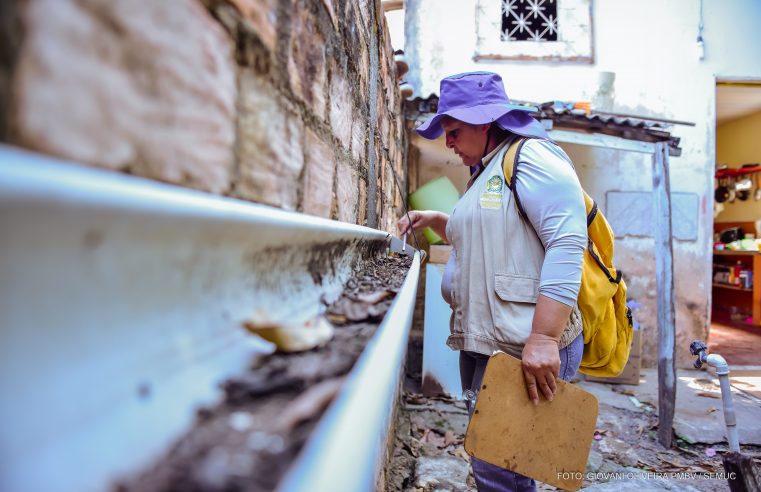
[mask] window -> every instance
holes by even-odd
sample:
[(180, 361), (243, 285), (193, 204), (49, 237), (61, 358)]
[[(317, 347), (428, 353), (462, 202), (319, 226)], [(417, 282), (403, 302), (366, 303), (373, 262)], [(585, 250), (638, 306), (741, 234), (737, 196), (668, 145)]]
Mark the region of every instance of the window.
[(592, 12), (592, 0), (476, 0), (477, 42), (474, 60), (510, 59), (593, 63)]
[(558, 34), (557, 3), (553, 0), (502, 0), (502, 12), (501, 41), (558, 41)]

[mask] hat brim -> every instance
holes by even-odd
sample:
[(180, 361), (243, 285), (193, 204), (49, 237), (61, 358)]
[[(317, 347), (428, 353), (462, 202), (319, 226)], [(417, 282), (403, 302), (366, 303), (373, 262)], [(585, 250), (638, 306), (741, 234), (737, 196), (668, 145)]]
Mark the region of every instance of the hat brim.
[(532, 107), (501, 103), (475, 106), (466, 108), (456, 108), (437, 114), (419, 126), (416, 130), (422, 137), (433, 140), (439, 137), (443, 132), (440, 122), (445, 116), (449, 116), (457, 120), (476, 125), (481, 124), (491, 123), (499, 120), (509, 113), (513, 113), (522, 114), (528, 116), (527, 112), (534, 112), (538, 109)]
[(549, 135), (541, 122), (540, 122), (525, 112), (513, 111), (504, 115), (495, 122), (504, 129), (521, 136), (539, 138), (551, 140)]

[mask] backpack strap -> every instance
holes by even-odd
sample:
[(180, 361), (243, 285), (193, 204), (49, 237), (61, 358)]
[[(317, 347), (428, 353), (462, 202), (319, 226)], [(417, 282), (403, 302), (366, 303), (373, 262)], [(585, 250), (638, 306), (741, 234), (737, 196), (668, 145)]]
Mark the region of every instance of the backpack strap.
[[(519, 197), (516, 184), (517, 174), (517, 170), (519, 162), (520, 152), (523, 146), (531, 137), (520, 137), (510, 144), (503, 161), (503, 172), (505, 177), (505, 181), (512, 192), (520, 215), (526, 222), (529, 222)], [(595, 251), (594, 244), (591, 237), (588, 240), (587, 249), (594, 260), (600, 268), (606, 275), (610, 282), (619, 283), (622, 277), (621, 272), (617, 271), (615, 278)], [(598, 207), (595, 201), (584, 192), (585, 208), (590, 209), (587, 215), (587, 227), (589, 228), (598, 213)]]
[(527, 217), (517, 192), (516, 181), (520, 152), (523, 146), (531, 137), (520, 137), (510, 144), (503, 161), (503, 171), (505, 179), (514, 196), (519, 213), (524, 220), (527, 220)]

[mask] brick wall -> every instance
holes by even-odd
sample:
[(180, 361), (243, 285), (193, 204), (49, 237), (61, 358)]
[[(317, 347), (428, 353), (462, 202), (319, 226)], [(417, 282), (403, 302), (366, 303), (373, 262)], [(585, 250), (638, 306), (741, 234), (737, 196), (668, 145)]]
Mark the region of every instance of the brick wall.
[(378, 0), (181, 0), (166, 2), (147, 0), (16, 0), (3, 3), (0, 63), (0, 139), (17, 146), (81, 163), (288, 209), (392, 231), (401, 206), (392, 167), (406, 190), (403, 150), (406, 145), (390, 41)]

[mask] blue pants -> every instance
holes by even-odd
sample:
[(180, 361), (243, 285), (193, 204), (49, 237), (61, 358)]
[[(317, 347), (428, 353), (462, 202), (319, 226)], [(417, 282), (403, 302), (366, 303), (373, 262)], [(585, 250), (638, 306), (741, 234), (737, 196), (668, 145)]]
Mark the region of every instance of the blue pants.
[[(511, 491), (520, 492), (537, 490), (535, 480), (474, 458), (471, 461), (478, 492), (498, 492)], [(459, 360), (462, 391), (470, 390), (475, 393), (480, 388), (489, 356), (471, 352), (461, 351)], [(583, 352), (583, 333), (566, 347), (560, 350), (560, 366), (559, 375), (561, 379), (568, 381), (574, 377), (579, 367)], [(473, 411), (472, 402), (467, 400), (469, 415)]]

